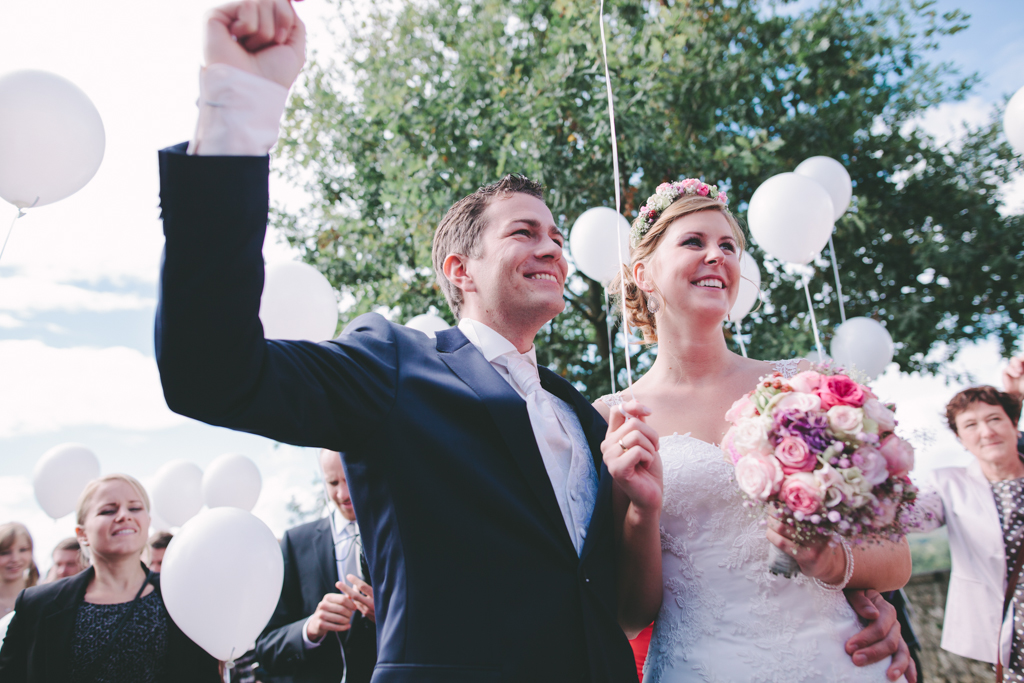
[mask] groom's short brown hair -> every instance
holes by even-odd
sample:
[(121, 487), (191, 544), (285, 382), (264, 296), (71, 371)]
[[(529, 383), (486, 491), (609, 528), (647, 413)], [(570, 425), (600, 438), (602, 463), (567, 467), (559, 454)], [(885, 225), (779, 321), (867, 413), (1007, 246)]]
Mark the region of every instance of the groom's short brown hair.
[(432, 257), (436, 279), (456, 319), (460, 319), (464, 293), (443, 274), (443, 263), (449, 254), (458, 254), (471, 258), (479, 256), (479, 238), (485, 225), (482, 219), (483, 213), (495, 198), (503, 198), (516, 193), (526, 194), (543, 200), (543, 185), (520, 174), (509, 174), (496, 182), (482, 187), (455, 203), (448, 211), (438, 226), (433, 240)]

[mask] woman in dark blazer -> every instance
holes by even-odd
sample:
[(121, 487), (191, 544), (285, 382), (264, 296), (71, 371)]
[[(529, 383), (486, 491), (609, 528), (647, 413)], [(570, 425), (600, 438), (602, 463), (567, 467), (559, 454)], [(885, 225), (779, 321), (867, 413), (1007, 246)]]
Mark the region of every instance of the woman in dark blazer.
[(7, 683), (175, 683), (180, 682), (214, 683), (219, 680), (217, 661), (182, 633), (168, 616), (159, 589), (159, 574), (149, 572), (139, 559), (147, 541), (149, 499), (141, 485), (130, 476), (113, 474), (89, 483), (79, 500), (76, 532), (83, 547), (91, 551), (93, 566), (77, 575), (52, 583), (24, 590), (19, 597), (0, 654), (0, 681)]

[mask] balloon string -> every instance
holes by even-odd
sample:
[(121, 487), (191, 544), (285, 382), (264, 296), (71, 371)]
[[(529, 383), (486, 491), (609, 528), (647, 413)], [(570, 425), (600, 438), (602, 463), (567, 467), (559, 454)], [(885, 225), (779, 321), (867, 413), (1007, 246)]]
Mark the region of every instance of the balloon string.
[(613, 348), (613, 326), (611, 306), (609, 298), (608, 288), (604, 287), (606, 323), (607, 338), (608, 338), (611, 388), (611, 393), (615, 395), (616, 391), (615, 370)]
[(231, 683), (231, 671), (235, 665), (233, 658), (234, 648), (232, 648), (228, 658), (224, 663), (223, 675), (223, 679), (224, 683)]
[(2, 247), (0, 247), (0, 259), (1, 259), (13, 230), (15, 224), (17, 220), (25, 215), (24, 209), (19, 208), (18, 212), (15, 217), (10, 226), (4, 241)]
[(829, 240), (830, 254), (834, 273), (842, 323), (846, 323), (846, 318), (842, 292), (833, 239), (830, 234)]
[(743, 357), (748, 357), (747, 351), (742, 337), (739, 321), (733, 321), (735, 331), (735, 335), (740, 347)]
[[(599, 25), (602, 48), (602, 53), (608, 101), (615, 194), (616, 212), (621, 215), (620, 175), (619, 171), (613, 94), (608, 64), (607, 49), (603, 18), (604, 14), (604, 0), (600, 0), (599, 15)], [(636, 399), (633, 389), (630, 354), (628, 315), (626, 308), (626, 289), (625, 280), (621, 272), (622, 264), (626, 261), (623, 257), (621, 240), (616, 233), (616, 241), (620, 274), (621, 301), (623, 318), (622, 333), (624, 342), (625, 364), (627, 375), (627, 383), (632, 399)]]
[(808, 285), (809, 277), (805, 275), (803, 278), (803, 286), (807, 300), (816, 347), (819, 357), (818, 362), (824, 362), (825, 356), (822, 348), (817, 324), (815, 315), (813, 311), (813, 305)]

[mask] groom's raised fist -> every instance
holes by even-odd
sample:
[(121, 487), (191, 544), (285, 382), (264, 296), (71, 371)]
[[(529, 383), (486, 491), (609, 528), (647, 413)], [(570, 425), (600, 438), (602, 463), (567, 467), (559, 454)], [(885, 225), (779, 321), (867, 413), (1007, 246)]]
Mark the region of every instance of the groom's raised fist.
[(244, 0), (226, 4), (211, 10), (207, 16), (204, 56), (207, 66), (217, 63), (227, 64), (275, 82), (287, 88), (291, 86), (301, 69), (305, 58), (305, 28), (288, 0)]

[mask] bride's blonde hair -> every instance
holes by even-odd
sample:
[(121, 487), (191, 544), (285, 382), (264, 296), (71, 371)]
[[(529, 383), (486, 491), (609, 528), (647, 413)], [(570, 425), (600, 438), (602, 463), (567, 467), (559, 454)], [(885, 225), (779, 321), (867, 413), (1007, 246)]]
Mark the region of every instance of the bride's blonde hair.
[(655, 316), (650, 311), (648, 305), (648, 294), (637, 285), (632, 274), (636, 263), (646, 262), (655, 253), (669, 226), (680, 217), (703, 211), (717, 211), (722, 213), (728, 222), (741, 254), (746, 246), (746, 241), (742, 230), (737, 220), (723, 203), (709, 197), (697, 195), (689, 195), (680, 197), (664, 210), (655, 222), (631, 249), (629, 266), (622, 266), (620, 273), (613, 278), (610, 289), (621, 311), (622, 287), (619, 283), (624, 280), (625, 288), (625, 306), (628, 324), (641, 330), (644, 343), (649, 344), (657, 343)]

